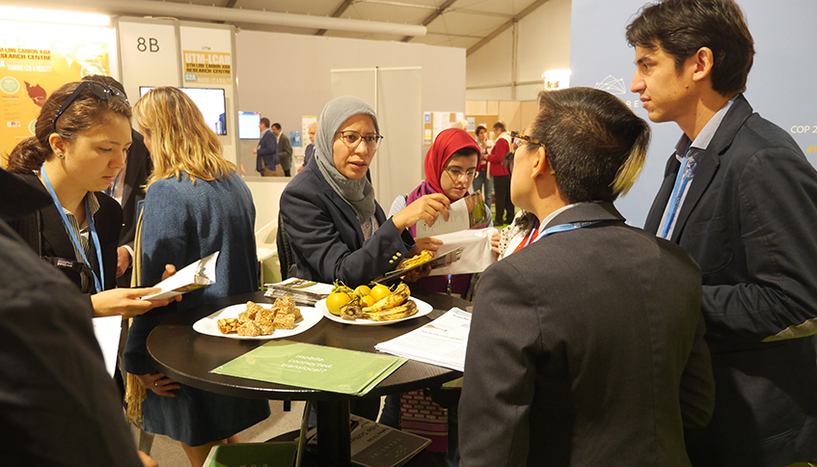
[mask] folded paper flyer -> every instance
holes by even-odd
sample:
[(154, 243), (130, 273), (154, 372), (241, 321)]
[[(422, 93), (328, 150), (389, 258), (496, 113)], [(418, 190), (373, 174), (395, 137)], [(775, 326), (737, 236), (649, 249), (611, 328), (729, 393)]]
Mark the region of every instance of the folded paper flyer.
[(208, 286), (216, 282), (216, 265), (219, 252), (216, 252), (187, 266), (172, 276), (154, 286), (162, 289), (160, 293), (142, 297), (142, 300), (156, 300), (176, 297), (190, 291), (198, 289), (202, 287)]
[(406, 358), (401, 358), (284, 340), (268, 342), (211, 371), (214, 373), (305, 388), (355, 395), (364, 395), (406, 362)]
[(451, 204), (449, 211), (449, 220), (445, 221), (443, 217), (439, 216), (432, 226), (428, 226), (424, 220), (420, 220), (416, 225), (416, 233), (415, 238), (432, 237), (439, 235), (460, 231), (487, 224), (491, 214), (487, 209), (481, 192), (476, 192)]

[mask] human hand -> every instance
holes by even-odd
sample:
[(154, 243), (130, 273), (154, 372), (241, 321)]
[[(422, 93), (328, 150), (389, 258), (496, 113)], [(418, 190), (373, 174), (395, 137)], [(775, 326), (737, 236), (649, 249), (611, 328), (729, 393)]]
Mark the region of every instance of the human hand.
[(165, 377), (164, 374), (156, 372), (156, 373), (141, 375), (135, 375), (146, 389), (150, 390), (160, 396), (175, 397), (175, 395), (172, 391), (180, 388), (180, 384), (172, 379)]
[(116, 276), (117, 278), (121, 277), (132, 264), (132, 260), (131, 255), (128, 249), (124, 247), (117, 247), (117, 265)]
[(256, 148), (254, 149), (253, 150), (253, 154), (257, 154), (258, 149)]
[(177, 271), (174, 265), (170, 264), (166, 264), (165, 269), (165, 270), (162, 275), (162, 280), (165, 280), (172, 276), (176, 274)]
[(141, 450), (138, 450), (137, 453), (144, 467), (158, 467), (159, 464), (152, 458)]
[(297, 170), (299, 172), (301, 172), (303, 170), (304, 166), (299, 166)]
[(417, 269), (411, 271), (402, 277), (401, 279), (406, 282), (414, 282), (429, 275), (433, 268), (429, 265), (424, 266), (424, 267)]
[(496, 232), (494, 233), (493, 233), (490, 240), (491, 248), (494, 252), (499, 253), (500, 233)]
[(420, 219), (425, 220), (428, 225), (432, 226), (441, 213), (446, 222), (449, 218), (448, 210), (450, 206), (450, 202), (445, 195), (438, 193), (433, 194), (425, 195), (411, 203), (405, 208), (396, 213), (392, 218), (396, 227), (401, 230), (416, 224)]
[(409, 252), (409, 258), (421, 253), (423, 250), (427, 250), (431, 251), (432, 255), (435, 256), (439, 249), (440, 245), (445, 243), (441, 240), (430, 237), (425, 237), (421, 238), (415, 239), (415, 245)]
[(166, 306), (171, 302), (176, 300), (176, 298), (157, 300), (141, 300), (140, 298), (144, 296), (160, 293), (162, 288), (118, 288), (100, 292), (91, 296), (92, 305), (96, 316), (109, 316), (120, 315), (126, 318), (130, 318), (134, 316), (140, 315), (156, 307)]

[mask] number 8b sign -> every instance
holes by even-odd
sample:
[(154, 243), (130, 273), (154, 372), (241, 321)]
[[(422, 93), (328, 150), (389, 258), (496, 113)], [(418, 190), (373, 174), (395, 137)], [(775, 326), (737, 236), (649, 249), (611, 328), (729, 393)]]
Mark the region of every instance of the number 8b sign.
[(160, 49), (158, 39), (152, 38), (138, 37), (137, 40), (137, 47), (136, 47), (139, 52), (146, 52), (157, 53)]

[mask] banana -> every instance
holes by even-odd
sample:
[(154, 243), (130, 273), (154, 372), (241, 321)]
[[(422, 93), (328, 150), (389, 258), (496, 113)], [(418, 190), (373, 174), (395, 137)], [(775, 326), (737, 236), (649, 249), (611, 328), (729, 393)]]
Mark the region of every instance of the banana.
[(362, 313), (374, 313), (396, 307), (402, 305), (410, 297), (410, 288), (404, 283), (400, 283), (391, 294), (383, 298), (370, 307), (366, 307), (362, 309)]
[(411, 300), (407, 300), (402, 305), (379, 312), (369, 313), (363, 312), (361, 318), (376, 321), (390, 321), (405, 318), (413, 315), (417, 313), (418, 309), (415, 303)]

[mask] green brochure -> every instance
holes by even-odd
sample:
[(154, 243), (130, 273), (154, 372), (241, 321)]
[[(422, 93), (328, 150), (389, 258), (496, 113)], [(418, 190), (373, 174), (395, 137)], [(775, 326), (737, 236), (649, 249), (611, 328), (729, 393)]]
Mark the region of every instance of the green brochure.
[(319, 390), (361, 396), (367, 393), (380, 382), (400, 367), (408, 359), (283, 340), (273, 340), (213, 370), (213, 373)]

